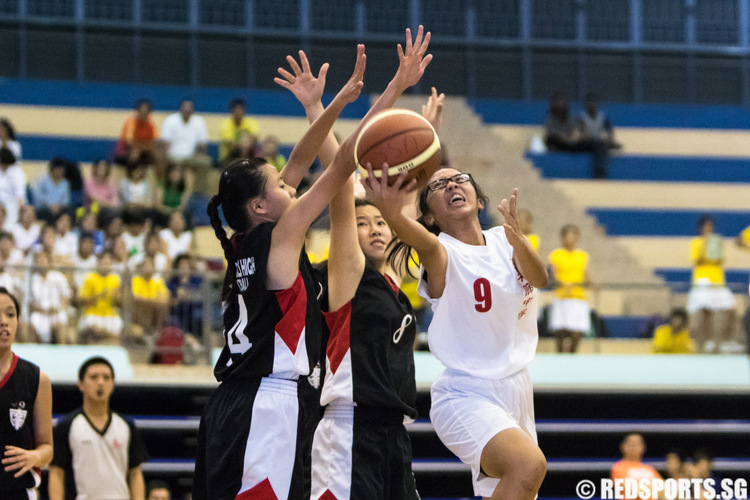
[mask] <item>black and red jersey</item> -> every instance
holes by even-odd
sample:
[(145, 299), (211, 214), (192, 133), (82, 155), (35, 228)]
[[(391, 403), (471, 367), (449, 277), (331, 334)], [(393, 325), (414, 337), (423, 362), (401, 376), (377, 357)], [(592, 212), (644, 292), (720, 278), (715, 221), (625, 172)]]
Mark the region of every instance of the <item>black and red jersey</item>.
[(388, 276), (380, 273), (367, 263), (353, 299), (336, 311), (323, 313), (330, 333), (326, 350), (326, 370), (321, 399), (322, 404), (355, 404), (360, 408), (373, 408), (386, 411), (396, 410), (411, 418), (416, 418), (416, 392), (413, 348), (416, 332), (416, 322), (410, 302)]
[(223, 302), (223, 319), (225, 344), (214, 370), (217, 380), (222, 381), (231, 377), (242, 378), (264, 377), (273, 374), (288, 378), (309, 375), (321, 358), (321, 341), (322, 322), (318, 300), (322, 288), (313, 274), (313, 270), (305, 252), (301, 251), (299, 262), (299, 273), (291, 288), (275, 291), (266, 289), (266, 279), (268, 260), (274, 223), (263, 223), (248, 233), (234, 236), (232, 242), (234, 249), (228, 263)]

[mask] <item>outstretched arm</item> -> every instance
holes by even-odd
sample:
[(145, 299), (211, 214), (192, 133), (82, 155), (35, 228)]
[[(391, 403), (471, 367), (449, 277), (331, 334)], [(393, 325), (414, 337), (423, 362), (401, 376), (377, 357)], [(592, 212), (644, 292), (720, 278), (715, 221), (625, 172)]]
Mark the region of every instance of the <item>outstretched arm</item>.
[(313, 162), (330, 131), (335, 121), (345, 106), (358, 98), (363, 85), (362, 78), (364, 74), (366, 61), (364, 44), (358, 45), (357, 59), (354, 71), (350, 79), (325, 110), (318, 115), (302, 138), (294, 148), (282, 172), (282, 178), (286, 184), (296, 188)]
[(513, 249), (513, 261), (521, 275), (532, 285), (537, 288), (543, 288), (547, 286), (549, 280), (543, 260), (533, 249), (528, 239), (521, 230), (518, 222), (517, 213), (517, 207), (518, 189), (516, 188), (510, 198), (510, 202), (508, 199), (503, 199), (498, 207), (498, 209), (505, 219), (504, 225), (506, 236)]
[(429, 277), (427, 288), (430, 297), (437, 298), (441, 297), (445, 286), (445, 275), (447, 267), (447, 252), (436, 236), (419, 222), (407, 214), (407, 203), (414, 198), (410, 195), (416, 188), (416, 180), (412, 180), (408, 184), (404, 184), (405, 174), (400, 175), (390, 186), (386, 165), (383, 166), (384, 177), (379, 179), (374, 176), (370, 165), (368, 165), (368, 177), (362, 181), (369, 198), (377, 207), (393, 232), (397, 234), (402, 242), (416, 250), (421, 263)]

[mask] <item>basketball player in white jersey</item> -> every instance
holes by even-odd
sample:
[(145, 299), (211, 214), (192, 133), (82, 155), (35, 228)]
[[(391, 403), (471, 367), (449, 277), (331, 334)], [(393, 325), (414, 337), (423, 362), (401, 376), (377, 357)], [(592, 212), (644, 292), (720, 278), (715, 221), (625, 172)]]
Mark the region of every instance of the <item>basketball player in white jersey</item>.
[[(422, 264), (419, 290), (432, 304), (434, 316), (428, 331), (430, 350), (447, 368), (432, 385), (430, 416), (438, 435), (446, 446), (471, 467), (475, 494), (494, 500), (534, 500), (546, 472), (546, 459), (536, 443), (531, 382), (526, 368), (534, 355), (537, 343), (537, 288), (547, 286), (548, 278), (544, 264), (520, 229), (517, 218), (517, 190), (498, 207), (505, 220), (504, 225), (482, 232), (477, 212), (488, 203), (470, 175), (453, 169), (441, 169), (434, 174), (419, 194), (418, 203), (421, 216), (416, 222), (405, 214), (409, 191), (414, 191), (415, 181), (405, 184), (403, 175), (390, 187), (387, 180), (379, 182), (371, 172), (364, 184), (369, 196), (392, 229), (406, 245), (416, 250)], [(408, 251), (394, 254), (409, 256)]]

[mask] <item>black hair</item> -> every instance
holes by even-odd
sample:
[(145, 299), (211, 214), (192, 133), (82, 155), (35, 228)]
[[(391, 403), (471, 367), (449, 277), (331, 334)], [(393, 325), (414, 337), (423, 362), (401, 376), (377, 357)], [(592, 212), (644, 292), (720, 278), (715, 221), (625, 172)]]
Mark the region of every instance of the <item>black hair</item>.
[(81, 231), (78, 238), (79, 242), (84, 239), (87, 239), (94, 240), (94, 233), (90, 231)]
[(15, 295), (10, 292), (6, 287), (0, 285), (0, 295), (5, 295), (9, 297), (15, 306), (17, 318), (20, 318), (21, 310), (19, 302)]
[(264, 194), (267, 179), (261, 167), (267, 163), (265, 159), (259, 158), (251, 159), (241, 159), (232, 161), (222, 173), (220, 178), (218, 193), (212, 197), (207, 206), (207, 213), (215, 233), (221, 244), (226, 258), (231, 262), (232, 246), (220, 218), (218, 210), (220, 206), (228, 225), (238, 234), (248, 229), (249, 221), (245, 205), (248, 200)]
[(686, 458), (685, 452), (683, 450), (676, 448), (671, 448), (673, 449), (669, 449), (665, 455), (668, 455), (673, 454), (677, 456), (680, 461), (681, 462), (685, 462)]
[(170, 172), (174, 170), (182, 171), (180, 166), (174, 163), (170, 163), (167, 167), (164, 177), (163, 184), (164, 188), (172, 188), (176, 189), (180, 193), (184, 192), (185, 188), (185, 184), (184, 171), (182, 177), (176, 184), (172, 184), (169, 177)]
[(7, 231), (1, 230), (0, 231), (0, 240), (4, 239), (13, 240), (14, 240), (14, 237), (12, 233)]
[(245, 99), (241, 98), (238, 97), (231, 100), (229, 106), (230, 111), (234, 109), (235, 107), (240, 106), (241, 106), (246, 109), (247, 108), (247, 104)]
[(687, 324), (688, 320), (688, 314), (685, 308), (679, 307), (675, 308), (673, 308), (670, 313), (670, 319), (676, 317), (677, 317), (681, 318), (684, 324)]
[(11, 140), (16, 140), (15, 131), (15, 130), (9, 119), (8, 119), (4, 117), (0, 119), (0, 126), (1, 126), (5, 127), (8, 133), (8, 138)]
[(153, 104), (151, 100), (147, 98), (143, 97), (145, 98), (140, 98), (136, 100), (134, 108), (137, 110), (144, 104), (148, 105), (150, 111), (151, 110), (153, 109)]
[(6, 147), (2, 147), (0, 150), (0, 164), (8, 165), (12, 165), (16, 162), (16, 158), (12, 151)]
[[(415, 278), (408, 265), (412, 262), (416, 264), (412, 247), (404, 243), (395, 236), (388, 245), (389, 253), (387, 258), (387, 262), (394, 271), (402, 275), (405, 273), (414, 278)], [(427, 202), (427, 198), (429, 191), (426, 183), (419, 192), (417, 200), (419, 216), (417, 220), (423, 226), (430, 232), (436, 235), (440, 235), (441, 229), (437, 224), (430, 225), (425, 222), (425, 215), (429, 213), (429, 208)], [(478, 204), (482, 203), (478, 210), (477, 215), (483, 207), (489, 206), (489, 199), (484, 193), (480, 186), (476, 182), (472, 176), (469, 181), (474, 188)]]
[(127, 207), (123, 212), (121, 217), (123, 224), (127, 225), (134, 224), (145, 224), (147, 218), (144, 210), (137, 208)]
[(182, 253), (177, 255), (173, 261), (172, 267), (173, 271), (178, 269), (181, 262), (186, 260), (190, 261), (192, 257), (188, 254), (186, 253)]
[(54, 168), (67, 168), (68, 162), (65, 158), (58, 156), (52, 158), (49, 163), (49, 168), (50, 170)]
[(706, 449), (702, 448), (694, 451), (692, 458), (694, 463), (701, 460), (705, 460), (713, 463), (714, 458), (712, 454)]
[(147, 497), (153, 490), (160, 489), (165, 489), (171, 493), (171, 489), (168, 484), (164, 481), (160, 480), (153, 480), (148, 482), (147, 489)]
[(112, 377), (114, 380), (115, 376), (114, 369), (112, 365), (106, 358), (100, 356), (96, 356), (88, 359), (83, 363), (79, 369), (78, 376), (78, 381), (83, 381), (87, 371), (90, 366), (102, 364), (108, 366), (111, 372)]

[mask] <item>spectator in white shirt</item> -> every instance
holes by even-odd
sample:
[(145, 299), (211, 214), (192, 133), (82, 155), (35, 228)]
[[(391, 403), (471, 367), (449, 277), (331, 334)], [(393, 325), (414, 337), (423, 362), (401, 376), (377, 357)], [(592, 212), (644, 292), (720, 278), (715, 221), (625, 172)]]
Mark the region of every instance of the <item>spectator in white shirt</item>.
[(23, 252), (15, 246), (13, 234), (0, 230), (0, 264), (4, 264), (10, 266), (18, 266), (23, 265)]
[(46, 252), (40, 252), (35, 255), (34, 262), (36, 269), (31, 278), (30, 300), (31, 306), (30, 324), (39, 342), (44, 343), (67, 343), (68, 305), (71, 295), (70, 287), (66, 278), (61, 272), (49, 269), (50, 260)]
[(26, 176), (20, 167), (16, 162), (16, 157), (9, 148), (3, 146), (0, 150), (0, 201), (4, 206), (6, 213), (4, 225), (3, 229), (10, 230), (13, 224), (18, 220), (19, 210), (26, 203)]
[(200, 116), (194, 114), (194, 102), (190, 99), (182, 99), (179, 112), (168, 115), (162, 125), (162, 133), (161, 138), (167, 149), (167, 156), (170, 161), (184, 167), (186, 171), (186, 188), (188, 192), (198, 191), (206, 193), (210, 191), (207, 185), (207, 175), (213, 161), (207, 154), (208, 133), (204, 119)]
[(169, 217), (169, 227), (161, 230), (158, 234), (165, 245), (166, 254), (171, 262), (178, 255), (183, 254), (194, 253), (195, 247), (195, 239), (192, 231), (186, 230), (186, 222), (182, 213), (178, 212), (172, 212)]
[(55, 222), (56, 238), (54, 249), (54, 254), (63, 257), (69, 262), (73, 262), (78, 248), (78, 238), (76, 233), (72, 231), (71, 222), (71, 217), (68, 213), (62, 212), (57, 218)]
[(35, 208), (31, 205), (24, 205), (20, 212), (20, 220), (13, 225), (11, 231), (15, 239), (16, 247), (25, 253), (29, 252), (33, 244), (38, 240), (40, 233), (40, 226), (37, 222)]

